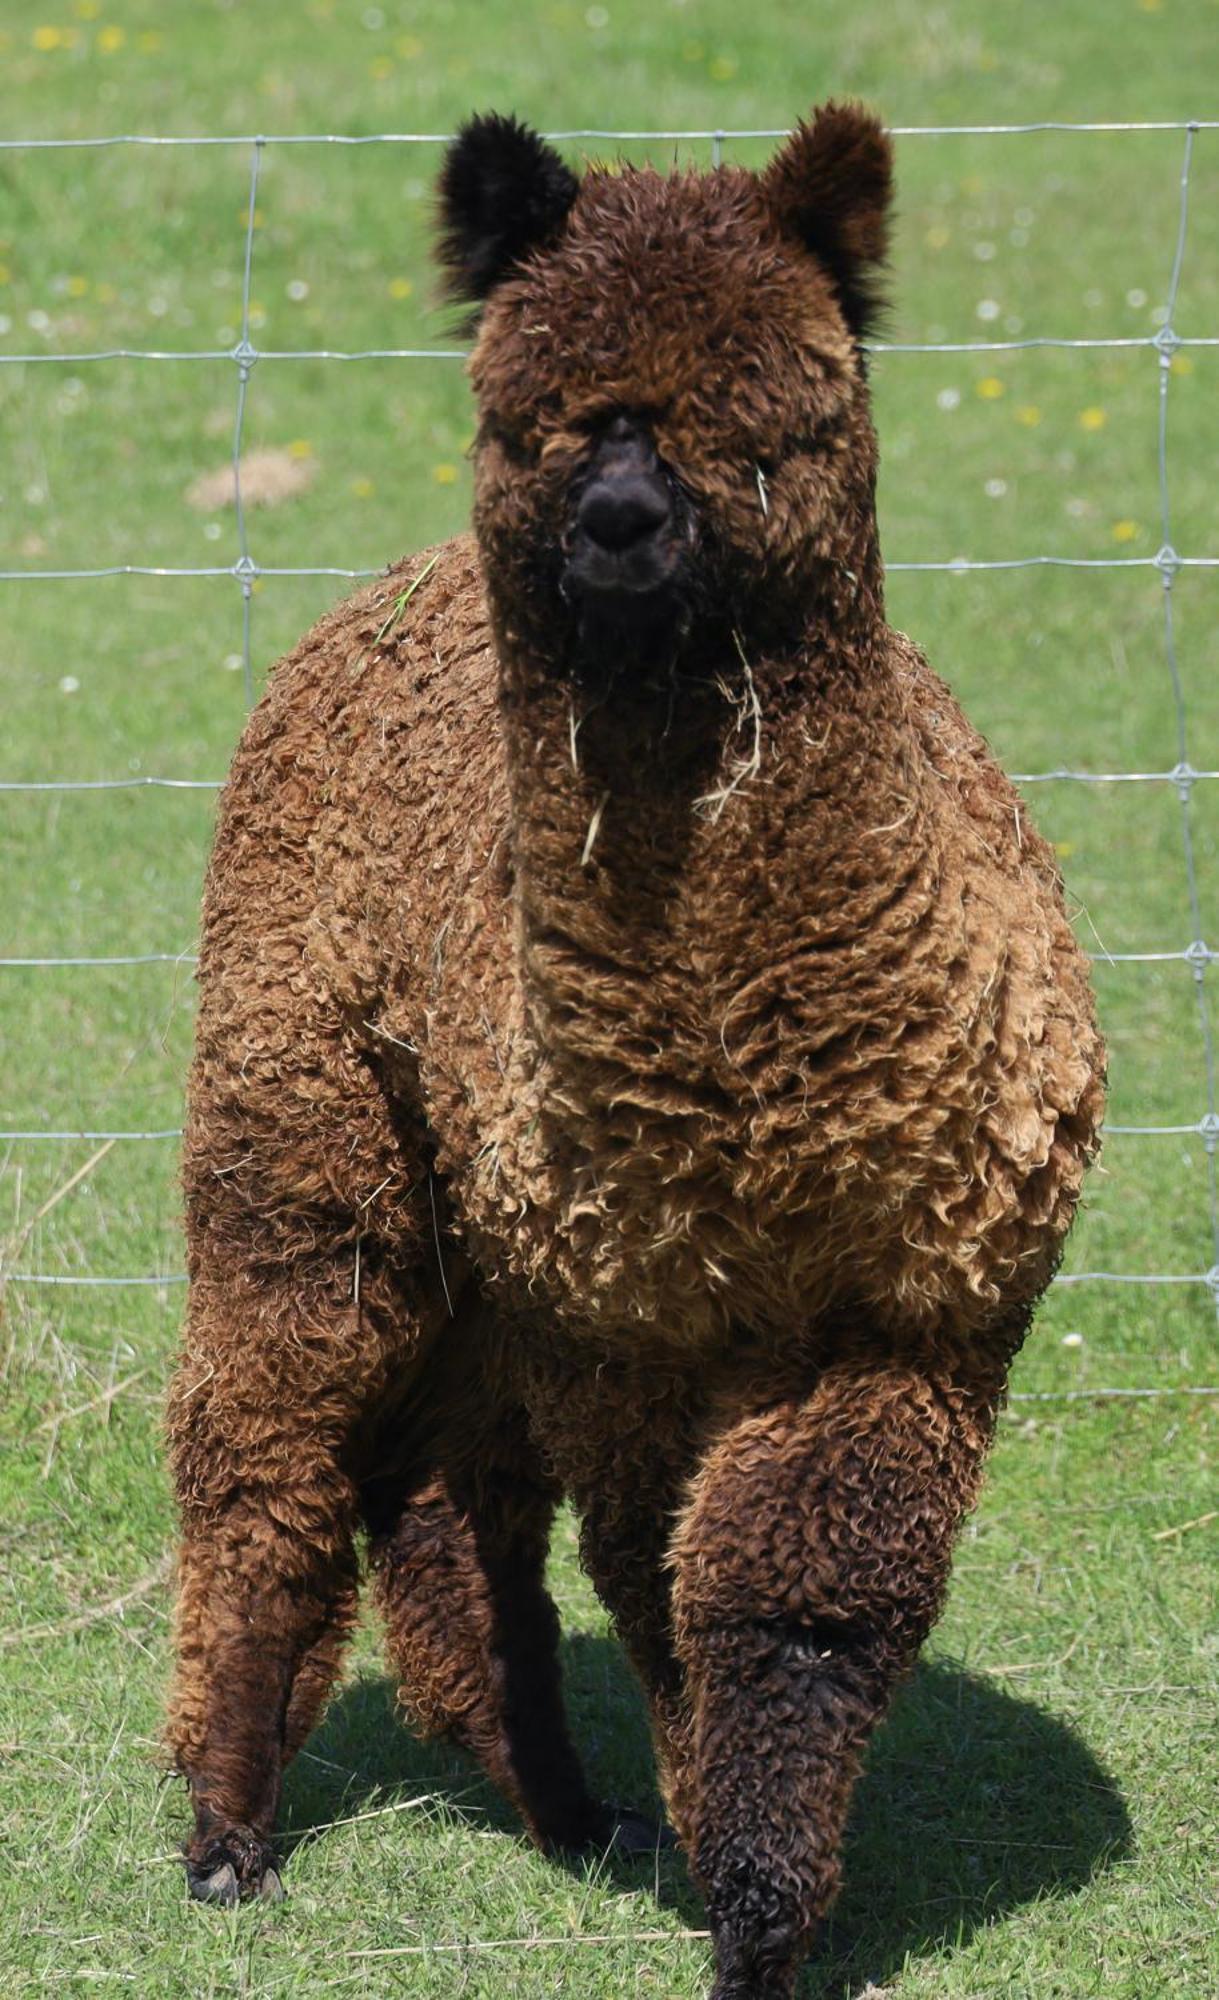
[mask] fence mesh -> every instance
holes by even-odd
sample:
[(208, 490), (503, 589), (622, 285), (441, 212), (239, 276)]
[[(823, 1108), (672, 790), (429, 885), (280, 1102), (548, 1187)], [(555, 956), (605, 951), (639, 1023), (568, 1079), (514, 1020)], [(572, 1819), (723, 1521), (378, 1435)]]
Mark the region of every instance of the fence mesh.
[[(1045, 569), (1146, 571), (1158, 581), (1163, 607), (1163, 650), (1174, 724), (1175, 762), (1167, 768), (1093, 770), (1066, 766), (1014, 773), (1021, 785), (1168, 786), (1177, 794), (1188, 906), (1176, 948), (1091, 954), (1107, 963), (1155, 964), (1178, 961), (1188, 967), (1194, 990), (1205, 1091), (1192, 1122), (1110, 1124), (1107, 1131), (1130, 1138), (1195, 1137), (1203, 1143), (1209, 1236), (1193, 1270), (1185, 1272), (1091, 1270), (1059, 1275), (1057, 1285), (1101, 1284), (1204, 1288), (1219, 1309), (1219, 1190), (1215, 1039), (1206, 976), (1219, 953), (1205, 942), (1196, 853), (1193, 798), (1197, 787), (1219, 781), (1219, 769), (1194, 761), (1174, 626), (1174, 586), (1183, 572), (1219, 570), (1219, 553), (1177, 549), (1173, 542), (1169, 447), (1170, 390), (1173, 358), (1188, 348), (1219, 348), (1219, 334), (1181, 336), (1174, 324), (1186, 259), (1192, 172), (1199, 133), (1219, 131), (1219, 119), (894, 127), (894, 136), (908, 140), (1071, 133), (1179, 133), (1182, 141), (1175, 232), (1164, 272), (1165, 304), (1157, 331), (1144, 335), (873, 342), (873, 354), (995, 354), (1026, 350), (1144, 349), (1158, 376), (1158, 549), (1152, 555), (1066, 556), (1036, 553), (1009, 557), (887, 562), (889, 572), (963, 573)], [(237, 548), (231, 563), (179, 567), (125, 563), (94, 568), (0, 569), (0, 581), (16, 590), (126, 576), (226, 579), (237, 583), (240, 600), (240, 658), (247, 704), (254, 700), (254, 586), (261, 577), (359, 579), (378, 575), (375, 569), (334, 566), (271, 566), (256, 560), (242, 486), (242, 461), (249, 387), (255, 368), (319, 361), (347, 364), (378, 361), (462, 363), (466, 350), (450, 346), (261, 348), (254, 342), (251, 308), (260, 176), (267, 148), (435, 146), (447, 142), (446, 134), (382, 133), (171, 137), (129, 134), (97, 139), (0, 140), (0, 155), (52, 151), (94, 152), (117, 148), (240, 148), (249, 154), (239, 337), (232, 346), (187, 349), (118, 346), (87, 351), (0, 354), (0, 367), (228, 362), (235, 370), (231, 460)], [(214, 792), (222, 781), (218, 773), (187, 778), (150, 775), (82, 779), (69, 773), (35, 781), (0, 774), (0, 793), (50, 794), (158, 789)], [(759, 128), (682, 131), (583, 130), (548, 134), (553, 141), (664, 142), (705, 145), (718, 165), (735, 142), (779, 139), (783, 131)], [(177, 1126), (79, 1127), (58, 1123), (0, 1130), (0, 1144), (81, 1141), (134, 1144), (171, 1142), (181, 1136)], [(194, 963), (192, 952), (169, 949), (118, 955), (0, 955), (0, 969), (25, 968), (47, 971)], [(6, 1281), (29, 1286), (157, 1287), (184, 1282), (184, 1273), (97, 1275), (23, 1269), (0, 1271)], [(1025, 1392), (1025, 1401), (1219, 1394), (1213, 1387)]]

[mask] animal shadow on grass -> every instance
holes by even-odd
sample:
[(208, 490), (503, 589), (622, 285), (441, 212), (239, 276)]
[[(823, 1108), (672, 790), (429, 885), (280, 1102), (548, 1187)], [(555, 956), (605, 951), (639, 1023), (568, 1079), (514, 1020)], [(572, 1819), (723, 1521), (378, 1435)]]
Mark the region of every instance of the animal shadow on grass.
[[(907, 1959), (961, 1946), (976, 1930), (1033, 1901), (1070, 1894), (1131, 1849), (1131, 1826), (1121, 1794), (1079, 1736), (1062, 1720), (949, 1662), (923, 1662), (877, 1734), (855, 1797), (845, 1852), (845, 1887), (800, 1984), (801, 2000), (848, 2000), (899, 1971)], [(280, 1835), (287, 1855), (355, 1814), (420, 1796), (452, 1818), (522, 1838), (515, 1816), (467, 1756), (445, 1742), (419, 1743), (398, 1719), (392, 1683), (382, 1678), (360, 1678), (347, 1685), (287, 1777)], [(605, 1796), (659, 1813), (650, 1742), (641, 1698), (619, 1647), (602, 1635), (573, 1634), (563, 1641), (564, 1676), (573, 1729), (595, 1788)], [(679, 1854), (603, 1861), (603, 1877), (625, 1888), (646, 1889), (693, 1928), (705, 1927), (705, 1914)], [(560, 1864), (582, 1874), (583, 1861)]]

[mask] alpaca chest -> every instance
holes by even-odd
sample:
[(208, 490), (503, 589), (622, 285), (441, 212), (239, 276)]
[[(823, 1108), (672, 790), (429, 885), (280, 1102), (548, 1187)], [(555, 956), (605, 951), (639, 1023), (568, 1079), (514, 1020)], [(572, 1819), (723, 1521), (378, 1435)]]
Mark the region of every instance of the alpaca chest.
[[(450, 1014), (450, 1084), (431, 1105), (458, 1230), (488, 1287), (525, 1310), (547, 1309), (568, 1325), (687, 1346), (711, 1344), (734, 1326), (785, 1334), (848, 1302), (923, 1325), (947, 1313), (966, 1325), (1043, 1283), (1071, 1213), (1093, 1137), (1093, 1107), (1081, 1123), (1073, 1107), (1089, 1090), (1093, 1066), (1077, 1043), (1072, 1011), (1033, 965), (998, 970), (987, 951), (942, 954), (931, 936), (908, 959), (900, 1011), (863, 983), (819, 1006), (811, 978), (789, 964), (726, 1012), (714, 992), (659, 994), (639, 1003), (627, 1030), (586, 1001), (578, 1020), (539, 1036), (523, 1008), (488, 990), (459, 1026)], [(946, 957), (957, 977), (950, 1003), (943, 991)]]
[(475, 1108), (468, 1090), (452, 1108), (466, 1132), (443, 1155), (459, 1229), (485, 1282), (523, 1307), (545, 1306), (572, 1325), (651, 1333), (678, 1344), (706, 1343), (734, 1324), (781, 1328), (813, 1316), (832, 1300), (842, 1259), (834, 1162), (807, 1107), (807, 1090), (794, 1070), (768, 1100), (746, 1090), (733, 1099), (709, 1072), (699, 1082), (689, 1064), (640, 1068), (539, 1057), (524, 1036), (493, 1077), (481, 1071)]

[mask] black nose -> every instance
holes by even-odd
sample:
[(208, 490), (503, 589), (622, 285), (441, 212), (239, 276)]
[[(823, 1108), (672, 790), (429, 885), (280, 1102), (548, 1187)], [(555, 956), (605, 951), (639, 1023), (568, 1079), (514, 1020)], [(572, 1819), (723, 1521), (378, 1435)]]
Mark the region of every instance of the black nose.
[(624, 551), (655, 535), (669, 520), (671, 509), (667, 490), (661, 481), (639, 474), (596, 480), (582, 496), (577, 511), (576, 520), (577, 528), (602, 548), (615, 552)]

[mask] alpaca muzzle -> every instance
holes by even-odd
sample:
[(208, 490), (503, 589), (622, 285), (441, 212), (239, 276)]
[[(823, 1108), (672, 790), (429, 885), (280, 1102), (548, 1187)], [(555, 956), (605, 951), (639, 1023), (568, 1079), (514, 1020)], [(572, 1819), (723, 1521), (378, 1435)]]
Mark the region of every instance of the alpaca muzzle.
[(598, 442), (575, 493), (566, 540), (565, 593), (582, 600), (586, 612), (617, 623), (653, 620), (678, 587), (683, 545), (675, 494), (644, 423), (626, 415), (615, 418)]

